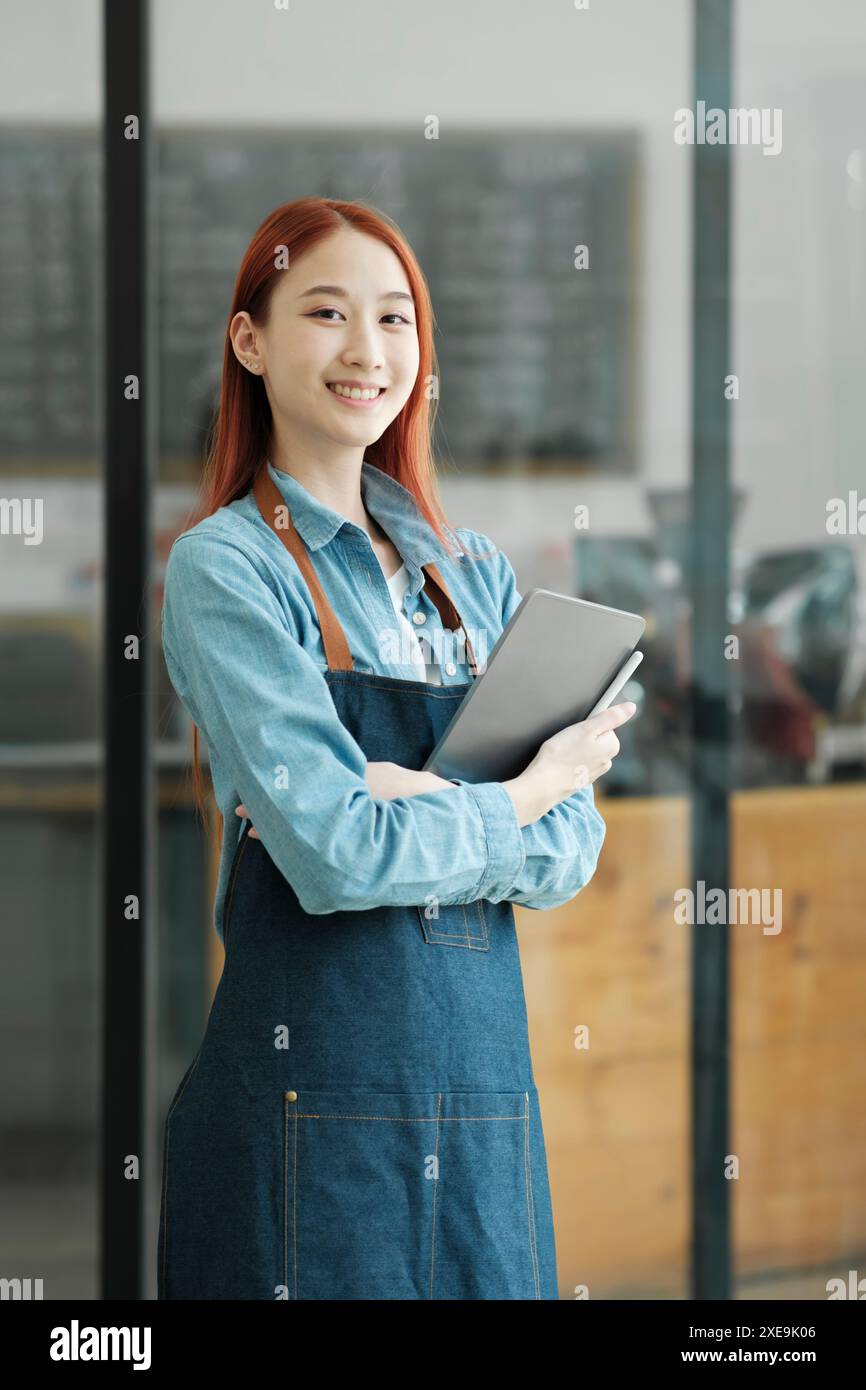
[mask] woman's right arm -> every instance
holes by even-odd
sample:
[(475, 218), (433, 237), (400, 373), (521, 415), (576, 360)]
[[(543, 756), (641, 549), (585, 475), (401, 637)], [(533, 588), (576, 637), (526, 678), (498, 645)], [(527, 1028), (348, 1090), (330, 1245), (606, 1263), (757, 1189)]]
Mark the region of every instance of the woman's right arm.
[(178, 696), (226, 770), (272, 860), (295, 891), (303, 909), (311, 914), (422, 903), (432, 894), (443, 905), (504, 897), (525, 864), (526, 854), (515, 804), (502, 783), (460, 784), (445, 794), (436, 791), (386, 800), (372, 796), (365, 779), (367, 757), (338, 717), (323, 672), (297, 639), (273, 589), (252, 558), (232, 541), (208, 532), (189, 531), (175, 540), (167, 561), (163, 613), (163, 644), (168, 672)]

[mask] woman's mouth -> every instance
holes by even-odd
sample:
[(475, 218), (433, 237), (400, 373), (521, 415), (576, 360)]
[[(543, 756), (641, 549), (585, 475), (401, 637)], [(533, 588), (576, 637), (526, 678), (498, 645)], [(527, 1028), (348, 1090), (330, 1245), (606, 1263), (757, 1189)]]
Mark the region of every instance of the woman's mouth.
[(339, 383), (326, 383), (327, 389), (342, 403), (350, 407), (361, 408), (369, 408), (375, 405), (384, 394), (386, 388), (379, 388), (375, 387), (367, 389), (345, 386)]

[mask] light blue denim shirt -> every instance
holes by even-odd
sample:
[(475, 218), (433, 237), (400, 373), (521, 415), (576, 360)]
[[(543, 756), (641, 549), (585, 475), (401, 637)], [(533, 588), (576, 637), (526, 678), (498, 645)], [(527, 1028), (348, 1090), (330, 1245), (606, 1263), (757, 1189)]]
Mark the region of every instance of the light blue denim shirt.
[[(424, 903), (432, 893), (442, 905), (489, 899), (543, 909), (566, 903), (592, 878), (606, 828), (596, 808), (590, 783), (529, 826), (520, 827), (512, 800), (501, 783), (458, 783), (456, 789), (385, 800), (372, 797), (365, 780), (366, 756), (337, 716), (324, 675), (327, 664), (312, 598), (294, 559), (260, 514), (251, 491), (175, 538), (167, 560), (161, 635), (168, 674), (183, 705), (206, 739), (215, 796), (225, 822), (213, 919), (222, 940), (223, 910), (232, 857), (243, 826), (234, 809), (243, 802), (269, 855), (309, 914)], [(458, 546), (489, 553), (486, 559), (451, 558), (406, 488), (364, 460), (360, 479), (364, 503), (400, 552), (410, 579), (403, 606), (410, 621), (420, 611), (446, 685), (469, 680), (462, 641), (450, 645), (437, 610), (423, 591), (423, 563), (436, 562), (458, 609), (481, 667), (520, 599), (511, 564), (484, 534), (461, 528), (452, 532)], [(386, 580), (367, 532), (315, 498), (299, 481), (267, 464), (350, 644), (356, 670), (417, 680), (394, 635), (399, 630)]]

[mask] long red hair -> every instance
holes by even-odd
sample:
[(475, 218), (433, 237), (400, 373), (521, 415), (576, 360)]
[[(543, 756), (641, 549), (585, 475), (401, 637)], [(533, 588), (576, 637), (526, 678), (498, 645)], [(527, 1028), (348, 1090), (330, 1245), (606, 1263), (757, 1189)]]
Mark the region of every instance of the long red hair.
[[(276, 248), (287, 247), (290, 266), (321, 241), (346, 225), (388, 244), (402, 263), (414, 301), (419, 351), (419, 370), (413, 390), (402, 410), (377, 441), (365, 448), (364, 459), (395, 479), (413, 495), (422, 514), (452, 555), (456, 550), (440, 500), (432, 449), (436, 399), (430, 400), (426, 383), (440, 379), (433, 338), (434, 316), (427, 282), (405, 237), (387, 215), (365, 204), (310, 196), (287, 203), (274, 210), (257, 229), (240, 264), (227, 319), (219, 404), (210, 434), (199, 498), (183, 529), (187, 529), (249, 491), (270, 453), (272, 416), (263, 381), (243, 367), (235, 353), (228, 330), (236, 314), (244, 309), (256, 326), (267, 326), (272, 296), (282, 273), (275, 265)], [(199, 757), (199, 729), (193, 724), (192, 776), (196, 806), (204, 818), (205, 795)], [(223, 816), (216, 807), (217, 833), (222, 838)]]

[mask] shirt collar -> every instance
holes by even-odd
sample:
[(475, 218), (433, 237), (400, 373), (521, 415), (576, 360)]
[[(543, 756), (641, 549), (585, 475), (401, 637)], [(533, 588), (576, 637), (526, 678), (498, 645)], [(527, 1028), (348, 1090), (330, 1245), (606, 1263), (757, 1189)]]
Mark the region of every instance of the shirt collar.
[[(419, 569), (424, 565), (442, 558), (448, 558), (450, 553), (422, 514), (412, 493), (396, 480), (364, 459), (361, 468), (361, 491), (366, 508), (387, 533), (404, 559)], [(275, 468), (268, 459), (268, 471), (289, 509), (293, 523), (310, 551), (314, 551), (329, 542), (344, 525), (357, 532), (361, 529), (312, 495), (296, 478)]]

